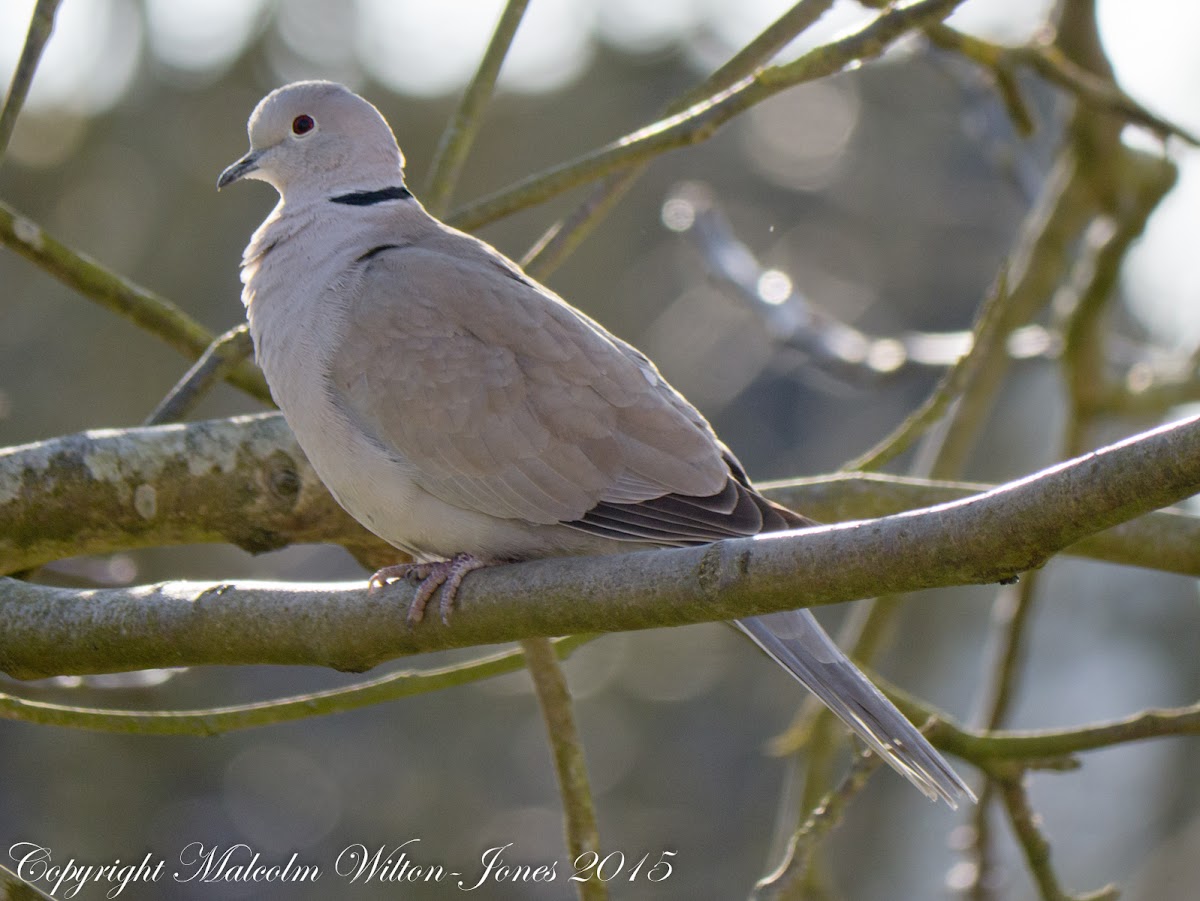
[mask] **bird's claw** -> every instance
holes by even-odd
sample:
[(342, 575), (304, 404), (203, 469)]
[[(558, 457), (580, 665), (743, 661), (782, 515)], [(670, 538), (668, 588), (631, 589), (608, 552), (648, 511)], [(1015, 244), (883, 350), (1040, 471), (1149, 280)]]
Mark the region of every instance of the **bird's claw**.
[(387, 585), (390, 581), (398, 579), (418, 580), (417, 588), (408, 610), (407, 619), (410, 626), (414, 626), (422, 621), (428, 603), (440, 587), (442, 592), (439, 604), (439, 612), (443, 623), (448, 625), (448, 620), (462, 582), (468, 573), (489, 565), (471, 554), (459, 554), (448, 560), (426, 563), (407, 563), (384, 567), (373, 574), (368, 581), (368, 589), (372, 592)]

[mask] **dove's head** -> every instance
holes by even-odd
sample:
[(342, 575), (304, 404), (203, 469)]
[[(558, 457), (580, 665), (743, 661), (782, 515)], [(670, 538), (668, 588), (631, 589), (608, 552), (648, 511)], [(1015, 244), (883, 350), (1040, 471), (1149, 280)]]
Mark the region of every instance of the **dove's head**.
[(218, 189), (245, 177), (268, 182), (284, 196), (315, 193), (329, 195), (348, 191), (373, 190), (402, 184), (404, 160), (389, 125), (373, 105), (338, 83), (322, 81), (295, 82), (273, 91), (260, 101), (248, 120), (250, 151), (220, 174)]

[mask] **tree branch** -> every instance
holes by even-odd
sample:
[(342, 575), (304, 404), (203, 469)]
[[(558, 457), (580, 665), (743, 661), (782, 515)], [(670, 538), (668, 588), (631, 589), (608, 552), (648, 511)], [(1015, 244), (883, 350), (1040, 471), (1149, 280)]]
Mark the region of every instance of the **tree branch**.
[(32, 13), (27, 36), (0, 113), (0, 158), (5, 153), (15, 127), (17, 118), (25, 101), (45, 45), (51, 35), (60, 0), (38, 0)]
[[(581, 866), (587, 859), (583, 855), (600, 855), (601, 847), (595, 809), (582, 744), (575, 721), (573, 706), (565, 675), (550, 640), (534, 638), (522, 641), (521, 645), (534, 686), (547, 732), (555, 767), (564, 815), (564, 830), (571, 861)], [(608, 901), (607, 884), (597, 876), (592, 876), (577, 883), (578, 897), (584, 901)]]
[(443, 216), (456, 185), (464, 163), (480, 125), (483, 112), (492, 95), (498, 75), (528, 5), (528, 0), (508, 0), (474, 76), (464, 92), (450, 122), (446, 126), (435, 152), (424, 200), (425, 205), (436, 216)]
[[(678, 114), (706, 98), (728, 88), (757, 70), (824, 15), (833, 4), (833, 0), (800, 0), (703, 81), (668, 104), (664, 112), (667, 116)], [(521, 261), (528, 272), (543, 279), (582, 242), (599, 221), (603, 219), (645, 170), (644, 166), (635, 166), (610, 176), (594, 187), (590, 194), (565, 217), (554, 223), (539, 239)]]
[(1076, 754), (1154, 738), (1200, 734), (1200, 704), (1171, 709), (1146, 710), (1120, 720), (1059, 729), (989, 731), (967, 729), (957, 725), (944, 715), (889, 685), (877, 675), (872, 676), (905, 714), (916, 721), (935, 720), (926, 731), (927, 738), (938, 748), (985, 768), (1007, 761), (1033, 761), (1067, 757)]
[(182, 420), (217, 382), (225, 378), (231, 370), (253, 354), (253, 344), (247, 323), (242, 323), (216, 338), (156, 407), (146, 418), (144, 425), (157, 425)]
[(945, 372), (932, 393), (887, 436), (862, 455), (845, 464), (844, 468), (850, 470), (877, 470), (904, 452), (942, 418), (953, 405), (964, 396), (977, 372), (979, 359), (983, 356), (983, 350), (1003, 341), (1004, 336), (999, 330), (1007, 294), (1006, 273), (1002, 267), (992, 290), (984, 300), (976, 316), (969, 350)]
[(990, 70), (999, 78), (1005, 78), (1016, 66), (1027, 66), (1049, 82), (1076, 96), (1080, 101), (1093, 107), (1115, 113), (1131, 123), (1146, 128), (1161, 138), (1175, 136), (1193, 146), (1200, 146), (1200, 138), (1180, 125), (1150, 111), (1127, 94), (1111, 79), (1095, 73), (1074, 62), (1050, 41), (1038, 40), (1024, 46), (1012, 47), (996, 44), (958, 31), (940, 22), (928, 29), (927, 34), (931, 41), (944, 49), (958, 53), (974, 63)]
[[(130, 710), (81, 707), (43, 702), (0, 693), (0, 718), (19, 721), (112, 733), (211, 736), (234, 731), (347, 711), (429, 692), (441, 690), (516, 671), (525, 665), (525, 657), (521, 650), (514, 649), (446, 667), (393, 672), (345, 687), (295, 696), (232, 706), (189, 710)], [(596, 636), (577, 635), (551, 641), (553, 653), (562, 659)]]
[(1037, 885), (1043, 901), (1116, 901), (1119, 895), (1115, 886), (1109, 886), (1094, 892), (1076, 895), (1063, 890), (1051, 865), (1051, 847), (1040, 827), (1039, 818), (1030, 805), (1023, 781), (1023, 772), (1001, 776), (998, 780), (998, 789), (1017, 839), (1025, 855), (1027, 863)]
[(337, 505), (313, 471), (279, 413), (179, 425), (87, 432), (0, 451), (0, 573), (14, 573), (67, 557), (143, 547), (226, 541), (255, 554), (294, 543), (337, 541), (368, 566), (395, 561), (397, 552), (362, 528)]
[[(357, 524), (328, 494), (278, 412), (179, 425), (86, 432), (0, 451), (0, 575), (20, 572), (70, 556), (110, 553), (132, 548), (226, 541), (255, 554), (296, 543), (331, 543), (343, 546), (369, 569), (396, 561), (398, 552)], [(770, 498), (827, 523), (878, 517), (965, 498), (991, 490), (994, 486), (976, 483), (933, 481), (874, 474), (842, 474), (759, 485)], [(1157, 512), (1085, 538), (1065, 550), (1070, 555), (1200, 577), (1200, 518), (1178, 512)]]
[(453, 625), (432, 619), (411, 630), (403, 618), (413, 587), (400, 583), (370, 594), (363, 585), (170, 582), (126, 589), (71, 590), (0, 580), (0, 669), (20, 679), (184, 665), (264, 663), (323, 665), (356, 672), (404, 654), (543, 636), (649, 628), (729, 619), (892, 592), (1005, 580), (1043, 564), (1051, 556), (1087, 536), (1200, 491), (1200, 417), (1193, 417), (1137, 436), (974, 497), (928, 509), (872, 520), (720, 542), (695, 548), (649, 551), (604, 557), (549, 559), (489, 568), (468, 577), (459, 594)]
[[(0, 244), (22, 256), (85, 297), (156, 336), (188, 358), (194, 360), (200, 357), (213, 342), (215, 336), (170, 301), (110, 270), (84, 254), (78, 253), (48, 234), (45, 230), (4, 203), (0, 201)], [(272, 404), (271, 396), (262, 373), (252, 361), (242, 361), (227, 374), (228, 381), (264, 403)]]
[(818, 846), (842, 821), (849, 804), (866, 785), (869, 779), (882, 763), (880, 756), (866, 751), (855, 756), (853, 765), (840, 784), (825, 795), (806, 820), (794, 833), (782, 860), (775, 870), (759, 880), (750, 896), (750, 901), (785, 901), (792, 898), (804, 897), (802, 882), (814, 852)]
[(0, 900), (5, 901), (48, 901), (53, 901), (52, 896), (44, 893), (39, 889), (22, 879), (14, 872), (0, 865)]
[(447, 220), (451, 225), (469, 231), (526, 207), (541, 203), (571, 188), (645, 162), (665, 152), (704, 141), (735, 116), (784, 89), (836, 73), (852, 63), (880, 56), (895, 40), (947, 17), (964, 0), (922, 0), (902, 6), (891, 6), (859, 31), (813, 50), (793, 62), (762, 69), (677, 115), (664, 118), (580, 157), (541, 172), (457, 210)]

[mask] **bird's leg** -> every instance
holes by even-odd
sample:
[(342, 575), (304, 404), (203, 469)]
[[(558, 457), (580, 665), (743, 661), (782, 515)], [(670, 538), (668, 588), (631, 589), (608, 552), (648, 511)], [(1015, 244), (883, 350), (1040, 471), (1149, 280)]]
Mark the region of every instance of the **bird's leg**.
[(385, 567), (372, 574), (367, 586), (371, 592), (386, 585), (393, 579), (415, 579), (420, 581), (409, 608), (407, 618), (410, 625), (415, 625), (421, 621), (429, 601), (438, 589), (442, 589), (439, 609), (443, 623), (447, 623), (460, 586), (466, 574), (490, 565), (471, 554), (461, 553), (448, 560), (428, 563), (406, 563)]
[(470, 554), (459, 554), (450, 561), (449, 573), (443, 586), (439, 606), (439, 612), (443, 623), (448, 625), (448, 619), (456, 599), (459, 588), (466, 575), (475, 570), (487, 567), (489, 564)]

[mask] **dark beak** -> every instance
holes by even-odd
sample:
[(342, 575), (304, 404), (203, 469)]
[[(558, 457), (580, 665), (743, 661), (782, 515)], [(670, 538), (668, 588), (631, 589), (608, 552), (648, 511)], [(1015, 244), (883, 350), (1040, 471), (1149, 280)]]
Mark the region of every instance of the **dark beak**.
[(218, 190), (240, 179), (258, 168), (258, 154), (252, 151), (231, 165), (222, 172), (217, 183)]

